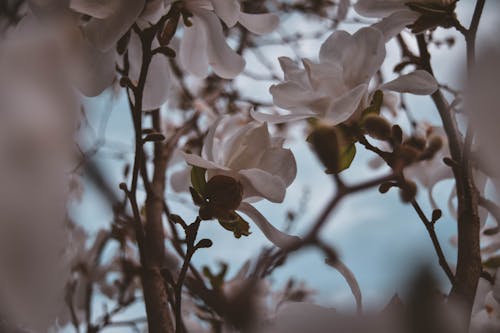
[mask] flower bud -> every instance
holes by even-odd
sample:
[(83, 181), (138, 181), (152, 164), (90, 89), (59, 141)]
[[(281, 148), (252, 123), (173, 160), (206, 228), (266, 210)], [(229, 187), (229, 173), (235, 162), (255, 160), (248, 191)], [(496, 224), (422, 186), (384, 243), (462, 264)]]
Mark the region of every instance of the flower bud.
[(339, 153), (337, 131), (336, 127), (331, 127), (319, 125), (313, 131), (308, 137), (308, 141), (311, 143), (316, 154), (328, 171), (334, 171), (338, 169), (339, 163)]
[(402, 141), (403, 137), (403, 133), (401, 127), (398, 125), (393, 125), (391, 131), (391, 135), (392, 139), (396, 144), (400, 144)]
[(391, 124), (385, 119), (375, 114), (370, 114), (365, 117), (364, 122), (364, 126), (367, 133), (372, 137), (376, 139), (386, 141), (391, 137)]
[(408, 180), (407, 180), (404, 187), (400, 189), (400, 192), (399, 192), (401, 200), (405, 203), (411, 202), (415, 197), (417, 193), (417, 186), (415, 182)]

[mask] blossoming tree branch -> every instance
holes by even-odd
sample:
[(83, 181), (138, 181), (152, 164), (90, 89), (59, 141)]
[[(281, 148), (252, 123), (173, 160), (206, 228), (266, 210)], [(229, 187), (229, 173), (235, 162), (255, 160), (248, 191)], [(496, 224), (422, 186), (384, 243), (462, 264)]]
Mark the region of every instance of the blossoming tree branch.
[[(0, 206), (0, 332), (270, 332), (500, 332), (500, 207), (497, 202), (499, 158), (498, 101), (500, 45), (492, 40), (479, 46), (482, 19), (489, 5), (498, 10), (493, 1), (477, 0), (314, 0), (6, 0), (0, 3), (0, 178), (2, 183)], [(444, 282), (428, 270), (411, 267), (416, 272), (407, 297), (395, 295), (383, 308), (366, 307), (362, 284), (329, 237), (329, 227), (338, 217), (340, 206), (363, 192), (378, 190), (379, 210), (392, 209), (383, 203), (389, 193), (397, 192), (408, 220), (420, 224)], [(340, 274), (356, 308), (349, 312), (314, 301), (313, 290), (291, 277), (286, 284), (272, 285), (273, 277), (290, 262), (313, 248), (325, 259), (317, 264)], [(313, 186), (310, 191), (326, 198), (320, 210), (298, 205), (289, 211), (285, 225), (267, 207), (283, 211), (309, 155), (315, 157), (318, 167), (307, 177), (324, 177), (333, 186), (333, 194)], [(252, 258), (244, 262), (217, 263), (216, 245), (235, 240), (253, 240)], [(453, 57), (457, 79), (440, 69), (437, 59), (444, 49)], [(439, 233), (440, 224), (454, 222), (454, 259), (446, 249), (447, 238)], [(448, 183), (449, 202), (434, 189)], [(353, 169), (365, 167), (372, 172), (352, 178)], [(109, 133), (116, 131), (128, 144), (114, 142)], [(298, 143), (307, 147), (307, 154), (294, 152)], [(107, 218), (95, 213), (101, 205), (107, 208)], [(216, 227), (216, 236), (206, 234), (204, 226)], [(96, 219), (102, 219), (97, 230), (91, 231)], [(424, 108), (430, 120), (416, 114)], [(255, 240), (261, 235), (265, 246)]]

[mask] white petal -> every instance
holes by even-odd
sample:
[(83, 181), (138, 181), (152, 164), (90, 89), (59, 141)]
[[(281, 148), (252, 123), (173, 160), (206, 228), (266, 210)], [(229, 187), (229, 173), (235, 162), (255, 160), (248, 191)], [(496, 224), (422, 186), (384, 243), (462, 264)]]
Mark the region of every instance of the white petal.
[(115, 76), (115, 55), (114, 51), (102, 52), (97, 49), (81, 36), (80, 31), (73, 35), (71, 43), (68, 50), (69, 54), (68, 58), (71, 64), (70, 69), (70, 73), (77, 86), (82, 93), (87, 96), (96, 96), (112, 84)]
[(286, 185), (281, 178), (270, 174), (260, 169), (248, 169), (244, 170), (241, 170), (237, 173), (243, 176), (241, 180), (244, 188), (244, 197), (252, 197), (256, 196), (270, 200), (268, 201), (279, 203), (283, 201), (286, 193)]
[(108, 17), (118, 10), (123, 0), (108, 0), (104, 1), (100, 0), (70, 0), (70, 8), (75, 11), (92, 17), (102, 19)]
[(358, 314), (361, 314), (362, 308), (362, 296), (360, 288), (358, 283), (353, 273), (344, 263), (337, 259), (334, 263), (327, 259), (326, 263), (337, 270), (345, 279), (348, 284), (355, 299), (357, 307)]
[(237, 23), (240, 13), (240, 6), (238, 2), (234, 0), (211, 0), (214, 10), (218, 17), (220, 17), (229, 28), (233, 27)]
[(380, 85), (380, 89), (390, 90), (399, 92), (404, 93), (412, 93), (418, 95), (428, 95), (434, 93), (438, 89), (438, 85), (434, 77), (426, 71), (422, 70), (417, 70), (413, 72), (401, 76), (396, 79), (386, 83), (381, 86)]
[(367, 27), (362, 28), (352, 35), (344, 31), (336, 31), (322, 44), (319, 56), (321, 63), (326, 62), (341, 64), (343, 68), (345, 81), (351, 86), (355, 86), (370, 80), (379, 69), (385, 58), (386, 53), (383, 33), (376, 29)]
[(407, 8), (405, 5), (405, 1), (397, 0), (358, 0), (354, 6), (355, 11), (361, 16), (370, 17), (385, 17), (389, 15), (395, 11), (400, 10)]
[(231, 79), (235, 77), (242, 72), (245, 66), (245, 62), (243, 58), (228, 46), (225, 40), (221, 24), (216, 15), (212, 12), (204, 10), (199, 10), (193, 13), (193, 14), (199, 17), (203, 23), (207, 39), (207, 51), (209, 63), (212, 67), (215, 73), (222, 78)]
[(266, 150), (259, 163), (258, 168), (281, 178), (287, 187), (292, 183), (296, 176), (297, 170), (296, 162), (293, 154), (290, 149), (286, 149), (279, 147)]
[(84, 26), (84, 30), (89, 41), (102, 51), (107, 51), (113, 48), (118, 40), (124, 35), (136, 20), (143, 9), (144, 8), (145, 0), (135, 0), (133, 1), (121, 2), (121, 4), (113, 14), (104, 19), (93, 18)]
[(407, 26), (415, 22), (415, 21), (420, 15), (419, 13), (414, 11), (408, 10), (402, 10), (393, 13), (389, 16), (382, 19), (381, 21), (374, 24), (371, 27), (375, 28), (381, 31), (383, 34), (386, 42), (393, 38), (403, 30)]
[(144, 90), (143, 103), (143, 110), (153, 110), (159, 108), (166, 102), (169, 95), (171, 84), (171, 80), (172, 78), (170, 70), (170, 65), (167, 57), (161, 54), (156, 54), (152, 60), (149, 69)]
[(176, 192), (187, 192), (189, 188), (190, 182), (190, 168), (185, 168), (179, 171), (172, 173), (170, 180), (171, 188)]
[(208, 161), (195, 154), (190, 154), (184, 153), (184, 157), (187, 163), (190, 165), (196, 166), (207, 169), (216, 169), (227, 170), (229, 169), (224, 167), (216, 164), (210, 161)]
[(361, 84), (352, 90), (348, 92), (335, 101), (331, 106), (325, 116), (326, 120), (332, 125), (336, 125), (341, 123), (349, 119), (357, 110), (359, 106), (362, 99), (366, 94), (368, 86), (367, 84)]
[(241, 13), (239, 18), (239, 22), (248, 30), (256, 34), (261, 35), (269, 33), (275, 30), (278, 26), (280, 21), (278, 16), (274, 14), (269, 13), (259, 14), (253, 14)]
[(202, 153), (201, 155), (206, 159), (211, 161), (215, 161), (214, 156), (214, 138), (217, 128), (222, 120), (227, 119), (227, 117), (218, 117), (211, 126), (204, 140), (204, 143), (202, 149)]
[(282, 108), (290, 110), (293, 108), (301, 108), (303, 113), (307, 113), (312, 111), (309, 106), (320, 101), (320, 100), (324, 99), (314, 93), (314, 91), (306, 90), (294, 82), (285, 82), (276, 85), (272, 85), (269, 90), (273, 97), (273, 103), (278, 106)]
[(250, 124), (251, 126), (240, 138), (242, 140), (236, 140), (232, 142), (231, 155), (227, 161), (226, 166), (234, 170), (248, 169), (256, 167), (266, 148), (270, 147), (271, 143), (268, 128), (266, 123), (263, 123), (258, 126), (254, 126), (257, 124)]
[(287, 248), (292, 246), (300, 241), (299, 237), (286, 234), (277, 229), (256, 209), (251, 205), (245, 202), (242, 202), (237, 210), (248, 216), (261, 230), (266, 237), (274, 244), (280, 248)]
[(278, 114), (270, 114), (258, 112), (252, 109), (250, 112), (251, 116), (256, 120), (262, 122), (266, 122), (272, 124), (276, 124), (293, 121), (296, 121), (319, 116), (315, 113), (302, 113), (282, 114), (284, 115)]
[(285, 81), (290, 81), (294, 82), (300, 86), (310, 88), (309, 79), (305, 70), (299, 67), (297, 63), (291, 59), (287, 57), (279, 57), (278, 59), (281, 68), (284, 74)]
[(183, 36), (180, 45), (179, 57), (181, 65), (190, 73), (201, 78), (205, 78), (208, 73), (208, 69), (207, 40), (206, 33), (204, 30), (204, 26), (201, 20), (197, 16), (191, 17), (192, 27), (185, 27)]

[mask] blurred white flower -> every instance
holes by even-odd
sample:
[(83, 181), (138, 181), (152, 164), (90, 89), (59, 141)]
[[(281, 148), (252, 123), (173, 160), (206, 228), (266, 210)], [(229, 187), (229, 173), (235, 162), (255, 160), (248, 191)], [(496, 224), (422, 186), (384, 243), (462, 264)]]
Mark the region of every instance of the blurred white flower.
[(105, 1), (93, 0), (70, 0), (70, 8), (79, 13), (90, 16), (90, 18), (83, 26), (82, 28), (87, 39), (101, 51), (104, 52), (112, 50), (118, 41), (130, 28), (140, 15), (144, 8), (145, 0), (136, 0), (132, 1), (120, 0), (109, 0)]
[(220, 19), (230, 28), (238, 22), (251, 32), (258, 34), (265, 34), (274, 30), (279, 22), (278, 16), (269, 13), (261, 14), (249, 14), (241, 12), (240, 5), (237, 0), (183, 0), (184, 4), (187, 10), (193, 14), (190, 20), (192, 26), (185, 26), (184, 33), (180, 45), (179, 57), (181, 65), (190, 73), (200, 77), (207, 77), (209, 64), (217, 75), (223, 78), (233, 78), (243, 71), (245, 64), (244, 59), (227, 45)]
[[(319, 63), (314, 63), (306, 58), (302, 60), (305, 69), (300, 68), (295, 62), (286, 57), (279, 58), (284, 75), (284, 82), (270, 87), (270, 92), (273, 96), (274, 104), (292, 113), (283, 115), (269, 115), (258, 113), (253, 113), (254, 117), (259, 120), (273, 122), (282, 122), (313, 117), (321, 118), (332, 125), (336, 125), (354, 118), (362, 112), (369, 104), (371, 94), (369, 88), (370, 81), (379, 69), (383, 62), (386, 54), (384, 39), (381, 32), (373, 28), (362, 28), (352, 35), (344, 31), (336, 31), (322, 44), (319, 54)], [(418, 94), (429, 94), (437, 90), (437, 84), (432, 76), (424, 71), (418, 70), (381, 85), (378, 89), (388, 90)]]
[(261, 124), (254, 122), (248, 124), (232, 132), (226, 133), (222, 136), (216, 132), (225, 127), (224, 122), (231, 122), (232, 117), (221, 117), (213, 124), (206, 137), (202, 150), (201, 157), (193, 154), (185, 154), (186, 162), (191, 165), (207, 169), (207, 181), (217, 175), (229, 176), (242, 184), (242, 201), (237, 209), (252, 219), (258, 226), (269, 240), (280, 247), (284, 247), (297, 240), (296, 238), (282, 233), (271, 225), (250, 203), (263, 199), (278, 203), (284, 200), (286, 189), (292, 182), (296, 175), (296, 164), (295, 159), (291, 151), (282, 147), (284, 139), (278, 138), (272, 138), (269, 133), (266, 122)]
[(358, 0), (354, 6), (355, 10), (359, 15), (372, 18), (382, 18), (384, 19), (372, 26), (382, 31), (386, 39), (389, 40), (403, 30), (407, 26), (413, 23), (422, 16), (422, 12), (416, 11), (411, 9), (409, 5), (426, 7), (432, 9), (444, 9), (455, 4), (456, 0), (417, 0), (413, 1), (399, 0)]
[(64, 306), (64, 285), (69, 273), (69, 265), (65, 253), (68, 243), (68, 237), (65, 226), (67, 212), (66, 207), (70, 194), (70, 170), (73, 166), (74, 148), (74, 136), (78, 106), (65, 74), (60, 65), (60, 59), (49, 38), (40, 31), (33, 31), (31, 35), (24, 35), (14, 39), (0, 42), (0, 133), (0, 232), (0, 305), (3, 317), (37, 332), (46, 332), (60, 308)]

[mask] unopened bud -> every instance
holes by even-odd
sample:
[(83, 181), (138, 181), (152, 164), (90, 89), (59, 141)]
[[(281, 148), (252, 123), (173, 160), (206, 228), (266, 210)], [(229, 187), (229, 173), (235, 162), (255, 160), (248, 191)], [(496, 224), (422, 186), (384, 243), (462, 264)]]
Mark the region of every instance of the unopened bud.
[(428, 141), (427, 150), (426, 148), (427, 152), (428, 152), (433, 155), (443, 147), (443, 139), (439, 136), (431, 136)]
[(397, 159), (401, 164), (402, 167), (407, 166), (415, 162), (418, 158), (420, 154), (420, 151), (413, 147), (408, 145), (400, 145), (395, 151), (395, 152)]
[(415, 182), (407, 180), (404, 187), (400, 189), (400, 197), (403, 202), (407, 203), (412, 201), (415, 197), (417, 193), (417, 186)]
[(388, 192), (389, 191), (391, 187), (395, 186), (396, 185), (392, 182), (385, 182), (381, 184), (380, 183), (379, 189), (378, 187), (379, 192), (383, 194)]
[(338, 169), (339, 165), (339, 150), (338, 145), (337, 128), (319, 125), (313, 131), (308, 137), (308, 141), (311, 143), (316, 154), (325, 167), (330, 171), (334, 172)]
[(432, 222), (435, 222), (439, 220), (442, 216), (442, 211), (439, 209), (434, 209), (432, 213), (432, 219), (431, 217)]
[(420, 137), (412, 136), (414, 137), (411, 137), (407, 140), (404, 143), (409, 146), (411, 146), (415, 148), (420, 151), (422, 151), (425, 149), (426, 143), (425, 139), (424, 139)]
[(364, 126), (367, 133), (372, 137), (379, 140), (384, 140), (382, 141), (388, 140), (391, 136), (391, 124), (385, 119), (375, 114), (370, 114), (365, 117), (364, 122)]
[(393, 141), (397, 144), (401, 144), (401, 143), (403, 139), (403, 133), (401, 127), (398, 125), (393, 125), (391, 131), (391, 136)]

